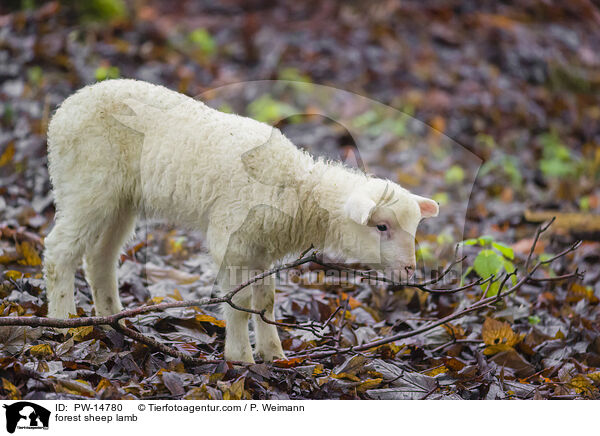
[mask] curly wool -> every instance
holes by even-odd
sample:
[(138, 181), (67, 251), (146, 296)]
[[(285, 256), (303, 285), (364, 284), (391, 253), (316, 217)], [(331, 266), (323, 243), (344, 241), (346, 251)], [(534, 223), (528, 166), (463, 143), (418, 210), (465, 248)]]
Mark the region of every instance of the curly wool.
[[(83, 257), (98, 316), (112, 314), (122, 309), (118, 294), (116, 267), (120, 250), (132, 233), (137, 215), (162, 217), (172, 223), (206, 232), (211, 254), (221, 269), (218, 282), (224, 290), (240, 282), (240, 278), (231, 274), (230, 268), (266, 269), (283, 256), (300, 251), (311, 245), (347, 259), (357, 259), (383, 266), (414, 265), (414, 234), (420, 218), (437, 214), (431, 201), (415, 196), (394, 183), (370, 177), (339, 164), (315, 159), (297, 148), (278, 130), (249, 118), (217, 111), (198, 101), (160, 86), (133, 80), (110, 80), (86, 87), (66, 99), (51, 120), (48, 131), (48, 159), (57, 212), (55, 227), (46, 239), (45, 266), (50, 316), (64, 318), (75, 311), (73, 284), (75, 270)], [(247, 330), (248, 314), (225, 307), (227, 325), (225, 357), (232, 360), (253, 361)], [(274, 284), (268, 281), (238, 293), (235, 303), (266, 311), (266, 316), (273, 320)], [(284, 356), (275, 326), (256, 320), (256, 346), (258, 354), (267, 360)], [(369, 219), (377, 215), (378, 202), (390, 193), (395, 198), (389, 214), (380, 218), (401, 230), (390, 236), (387, 246)]]

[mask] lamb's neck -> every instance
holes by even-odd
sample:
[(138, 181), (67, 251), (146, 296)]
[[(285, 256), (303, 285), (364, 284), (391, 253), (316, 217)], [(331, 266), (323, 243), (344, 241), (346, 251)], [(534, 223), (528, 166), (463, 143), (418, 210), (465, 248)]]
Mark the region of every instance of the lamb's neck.
[(336, 238), (332, 234), (336, 228), (335, 222), (343, 211), (343, 200), (348, 197), (348, 193), (352, 190), (354, 175), (341, 166), (333, 165), (318, 160), (298, 185), (299, 208), (295, 221), (294, 231), (301, 236), (298, 241), (300, 251), (313, 245), (315, 249), (323, 250), (327, 239)]

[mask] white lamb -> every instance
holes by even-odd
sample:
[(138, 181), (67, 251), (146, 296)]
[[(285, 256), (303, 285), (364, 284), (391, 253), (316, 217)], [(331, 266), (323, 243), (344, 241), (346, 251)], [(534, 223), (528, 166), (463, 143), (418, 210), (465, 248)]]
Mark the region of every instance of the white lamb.
[[(317, 160), (297, 148), (278, 130), (249, 118), (219, 112), (198, 101), (160, 86), (133, 80), (111, 80), (86, 87), (68, 98), (55, 113), (48, 129), (48, 158), (57, 211), (55, 226), (46, 239), (44, 268), (51, 317), (64, 318), (76, 312), (74, 298), (74, 274), (83, 256), (86, 276), (91, 288), (97, 315), (109, 315), (121, 310), (116, 271), (120, 249), (133, 232), (136, 216), (141, 213), (164, 218), (172, 223), (206, 232), (210, 252), (221, 271), (218, 279), (221, 289), (227, 290), (239, 283), (241, 270), (269, 269), (274, 262), (291, 253), (297, 253), (311, 245), (342, 258), (360, 260), (376, 268), (400, 271), (400, 278), (407, 278), (415, 268), (414, 234), (421, 218), (438, 215), (438, 206), (434, 201), (414, 195), (394, 183), (368, 176), (339, 164)], [(249, 314), (225, 305), (226, 334), (225, 359), (254, 362), (248, 331)], [(270, 279), (237, 293), (234, 302), (244, 307), (264, 310), (267, 318), (274, 319), (274, 282)], [(276, 328), (257, 317), (255, 321), (256, 353), (266, 361), (285, 357)]]

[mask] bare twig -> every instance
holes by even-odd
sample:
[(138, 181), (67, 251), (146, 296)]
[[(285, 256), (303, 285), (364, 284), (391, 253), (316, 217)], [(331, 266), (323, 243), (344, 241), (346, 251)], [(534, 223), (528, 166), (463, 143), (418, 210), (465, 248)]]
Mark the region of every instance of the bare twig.
[[(541, 266), (566, 255), (578, 248), (582, 241), (578, 241), (556, 255), (546, 260), (539, 260), (529, 271), (525, 270), (525, 275), (512, 286), (505, 291), (503, 291), (505, 285), (510, 277), (517, 274), (516, 270), (512, 273), (503, 275), (497, 295), (480, 299), (475, 303), (462, 310), (453, 313), (445, 317), (408, 332), (401, 333), (383, 338), (357, 346), (353, 346), (340, 349), (314, 353), (309, 353), (305, 355), (307, 359), (317, 359), (350, 352), (355, 352), (364, 351), (403, 339), (416, 336), (448, 322), (463, 317), (468, 314), (491, 306), (521, 288), (527, 282), (538, 281), (533, 275), (537, 270)], [(535, 247), (540, 235), (549, 228), (551, 222), (538, 228), (534, 241), (526, 262), (526, 266), (530, 263)], [(489, 289), (492, 282), (489, 282), (485, 295)], [(302, 355), (296, 355), (295, 357), (305, 357)]]
[[(576, 242), (561, 252), (547, 259), (538, 261), (533, 267), (529, 269), (538, 239), (548, 228), (552, 221), (537, 228), (529, 254), (525, 263), (524, 275), (508, 289), (504, 289), (510, 278), (517, 275), (517, 271), (497, 277), (491, 276), (485, 280), (481, 279), (453, 289), (430, 289), (429, 286), (439, 283), (463, 258), (454, 261), (435, 279), (420, 283), (397, 283), (388, 278), (372, 272), (359, 271), (344, 266), (322, 262), (314, 252), (307, 256), (312, 247), (305, 251), (302, 257), (292, 262), (284, 264), (263, 272), (245, 281), (232, 289), (222, 297), (185, 301), (180, 301), (143, 306), (133, 309), (124, 310), (114, 315), (73, 318), (67, 320), (41, 317), (0, 317), (0, 326), (19, 326), (69, 328), (88, 326), (110, 325), (124, 335), (166, 354), (179, 358), (186, 364), (194, 365), (221, 362), (220, 360), (210, 360), (195, 357), (177, 350), (126, 326), (123, 320), (146, 313), (174, 308), (198, 307), (225, 303), (238, 310), (258, 315), (266, 323), (281, 327), (308, 330), (320, 338), (333, 342), (338, 346), (323, 345), (307, 353), (293, 356), (311, 360), (347, 353), (358, 353), (406, 338), (415, 336), (476, 311), (491, 307), (505, 297), (517, 291), (526, 283), (536, 283), (581, 278), (581, 273), (577, 270), (573, 273), (547, 278), (534, 277), (535, 272), (542, 266), (564, 256), (578, 248), (581, 241)], [(313, 321), (305, 323), (284, 323), (266, 318), (265, 312), (239, 306), (232, 301), (235, 295), (248, 286), (280, 271), (287, 270), (310, 262), (339, 271), (347, 271), (364, 278), (398, 286), (407, 286), (414, 287), (433, 294), (450, 294), (465, 290), (487, 283), (486, 290), (480, 299), (466, 308), (407, 332), (400, 333), (357, 346), (339, 348), (344, 315), (337, 338), (322, 334), (327, 326), (340, 310), (347, 310), (348, 300), (331, 315), (324, 325)], [(497, 295), (486, 297), (493, 283), (499, 283)]]

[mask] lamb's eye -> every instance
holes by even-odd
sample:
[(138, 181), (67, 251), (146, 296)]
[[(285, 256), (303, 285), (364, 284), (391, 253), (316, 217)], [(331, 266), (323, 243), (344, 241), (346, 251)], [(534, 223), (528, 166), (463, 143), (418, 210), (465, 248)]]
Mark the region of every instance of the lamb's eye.
[(380, 224), (376, 226), (379, 231), (383, 232), (388, 230), (388, 229), (387, 225), (383, 224)]

